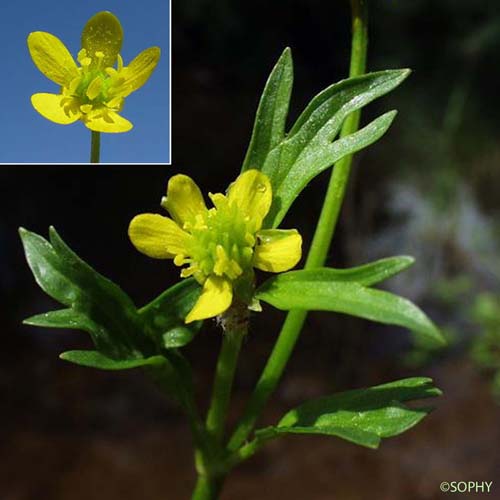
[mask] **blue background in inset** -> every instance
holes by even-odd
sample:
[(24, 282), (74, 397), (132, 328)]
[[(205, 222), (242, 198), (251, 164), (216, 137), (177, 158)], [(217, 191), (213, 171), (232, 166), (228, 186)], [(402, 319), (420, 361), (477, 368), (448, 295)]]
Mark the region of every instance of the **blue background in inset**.
[(0, 10), (3, 20), (0, 32), (0, 45), (2, 49), (2, 77), (0, 81), (2, 118), (0, 128), (0, 163), (85, 163), (89, 161), (90, 141), (90, 131), (80, 122), (65, 126), (50, 122), (37, 113), (31, 105), (30, 96), (38, 92), (58, 93), (58, 86), (49, 80), (35, 67), (28, 50), (26, 40), (31, 31), (44, 31), (52, 33), (62, 40), (75, 58), (80, 46), (80, 34), (87, 20), (97, 12), (107, 10), (115, 14), (121, 22), (124, 32), (122, 55), (126, 66), (141, 50), (151, 46), (160, 46), (162, 53), (159, 64), (148, 82), (140, 89), (127, 98), (122, 114), (135, 125), (131, 132), (120, 134), (102, 134), (101, 145), (101, 161), (117, 163), (143, 163), (170, 162), (170, 37), (169, 0), (143, 0), (136, 2), (119, 0), (74, 2), (65, 2), (58, 0), (45, 0), (41, 2), (31, 0), (27, 2), (17, 1), (3, 2)]

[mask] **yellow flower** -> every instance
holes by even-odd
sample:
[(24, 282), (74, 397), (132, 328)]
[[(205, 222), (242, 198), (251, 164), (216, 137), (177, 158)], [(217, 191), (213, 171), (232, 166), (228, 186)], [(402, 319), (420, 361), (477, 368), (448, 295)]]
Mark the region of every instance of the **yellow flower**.
[(125, 97), (141, 87), (149, 78), (156, 66), (160, 56), (160, 50), (157, 46), (149, 48), (140, 53), (128, 66), (124, 66), (120, 53), (123, 35), (121, 26), (117, 18), (109, 12), (99, 12), (88, 21), (82, 33), (82, 47), (77, 56), (79, 68), (66, 47), (56, 36), (45, 32), (32, 32), (28, 37), (28, 46), (32, 59), (39, 70), (49, 79), (61, 86), (59, 94), (39, 93), (32, 95), (31, 100), (33, 107), (44, 117), (56, 123), (65, 125), (80, 120), (92, 131), (113, 133), (126, 132), (133, 127), (132, 123), (118, 114), (122, 109)]
[(262, 229), (263, 221), (270, 208), (272, 200), (272, 190), (268, 176), (256, 170), (248, 170), (239, 176), (229, 187), (226, 195), (220, 193), (208, 194), (215, 207), (208, 209), (199, 188), (190, 177), (178, 174), (169, 180), (166, 197), (162, 199), (162, 205), (170, 214), (171, 218), (155, 214), (140, 214), (132, 220), (129, 227), (129, 238), (139, 251), (151, 257), (161, 259), (173, 259), (176, 266), (188, 265), (181, 272), (181, 277), (193, 276), (203, 287), (200, 297), (186, 318), (186, 323), (219, 315), (229, 308), (235, 296), (250, 304), (254, 278), (253, 268), (271, 272), (283, 272), (295, 266), (300, 261), (302, 238), (296, 230)]

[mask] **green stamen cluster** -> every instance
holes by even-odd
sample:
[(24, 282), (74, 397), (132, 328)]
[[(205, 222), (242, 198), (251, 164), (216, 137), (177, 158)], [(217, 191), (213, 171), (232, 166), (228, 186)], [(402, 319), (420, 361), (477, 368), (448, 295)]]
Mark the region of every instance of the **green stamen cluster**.
[(70, 82), (69, 86), (63, 88), (63, 93), (66, 97), (61, 101), (66, 113), (75, 112), (77, 107), (82, 113), (87, 114), (91, 111), (96, 108), (110, 109), (116, 111), (122, 110), (123, 97), (116, 97), (118, 87), (123, 83), (124, 79), (120, 74), (123, 68), (122, 56), (118, 55), (118, 69), (110, 67), (103, 68), (104, 53), (100, 51), (95, 52), (94, 58), (88, 56), (86, 49), (81, 49), (77, 59), (81, 66), (78, 70), (80, 74)]
[(185, 228), (191, 235), (188, 245), (188, 258), (179, 255), (174, 261), (178, 266), (189, 262), (189, 267), (183, 270), (181, 274), (184, 278), (192, 275), (202, 284), (209, 275), (223, 276), (232, 281), (236, 279), (252, 267), (253, 249), (256, 243), (254, 223), (243, 216), (235, 203), (230, 204), (224, 195), (217, 194), (210, 196), (215, 206), (204, 214), (198, 214), (194, 222), (186, 224)]

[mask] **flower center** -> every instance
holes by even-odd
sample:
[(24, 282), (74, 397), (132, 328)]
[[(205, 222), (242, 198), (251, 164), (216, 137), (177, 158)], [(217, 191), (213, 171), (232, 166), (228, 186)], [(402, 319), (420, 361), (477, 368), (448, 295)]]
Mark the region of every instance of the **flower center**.
[(125, 80), (119, 75), (123, 67), (123, 62), (120, 55), (118, 55), (118, 70), (111, 67), (103, 68), (104, 53), (100, 51), (95, 52), (94, 58), (90, 57), (87, 53), (86, 49), (81, 49), (77, 58), (81, 66), (78, 70), (79, 74), (72, 80), (68, 86), (63, 87), (62, 92), (65, 97), (62, 101), (62, 105), (67, 113), (79, 109), (84, 115), (97, 108), (110, 109), (120, 111), (123, 102), (123, 98), (115, 96), (115, 89)]
[(235, 280), (252, 267), (253, 249), (256, 242), (255, 233), (255, 224), (247, 217), (243, 215), (235, 203), (229, 203), (227, 197), (221, 194), (210, 195), (215, 207), (202, 214), (198, 214), (195, 220), (186, 223), (183, 228), (192, 235), (187, 246), (187, 256), (177, 256), (174, 261), (178, 266), (189, 262), (190, 266), (182, 271), (181, 276), (185, 277), (193, 275), (202, 284), (209, 275), (223, 276), (232, 281)]

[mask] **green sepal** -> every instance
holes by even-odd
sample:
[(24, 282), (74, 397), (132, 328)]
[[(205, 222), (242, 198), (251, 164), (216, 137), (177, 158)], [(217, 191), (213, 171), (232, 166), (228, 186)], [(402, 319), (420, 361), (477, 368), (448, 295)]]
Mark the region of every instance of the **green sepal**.
[(82, 366), (105, 370), (124, 370), (148, 366), (157, 366), (168, 363), (165, 357), (157, 355), (146, 358), (128, 359), (117, 360), (108, 357), (97, 351), (85, 350), (73, 350), (62, 353), (59, 357), (64, 360)]
[(424, 312), (407, 299), (385, 291), (369, 288), (357, 282), (339, 281), (336, 276), (335, 269), (332, 274), (327, 267), (321, 270), (307, 271), (295, 271), (278, 275), (264, 282), (257, 290), (256, 298), (268, 303), (281, 310), (316, 310), (342, 313), (386, 324), (401, 326), (413, 330), (418, 345), (437, 346), (445, 345), (445, 340), (437, 328)]
[(415, 426), (430, 412), (431, 408), (411, 408), (403, 404), (408, 401), (440, 396), (442, 391), (432, 385), (432, 379), (420, 377), (400, 380), (368, 388), (348, 391), (309, 401), (290, 411), (279, 421), (278, 425), (269, 427), (256, 431), (256, 438), (264, 440), (283, 434), (319, 434), (335, 436), (369, 448), (378, 448), (381, 439), (396, 436)]
[(91, 68), (97, 64), (97, 59), (95, 55), (96, 50), (104, 52), (103, 64), (103, 68), (114, 66), (121, 49), (123, 41), (123, 29), (117, 17), (110, 12), (103, 11), (96, 14), (88, 20), (82, 32), (81, 39), (81, 47), (87, 51), (87, 54), (92, 60)]

